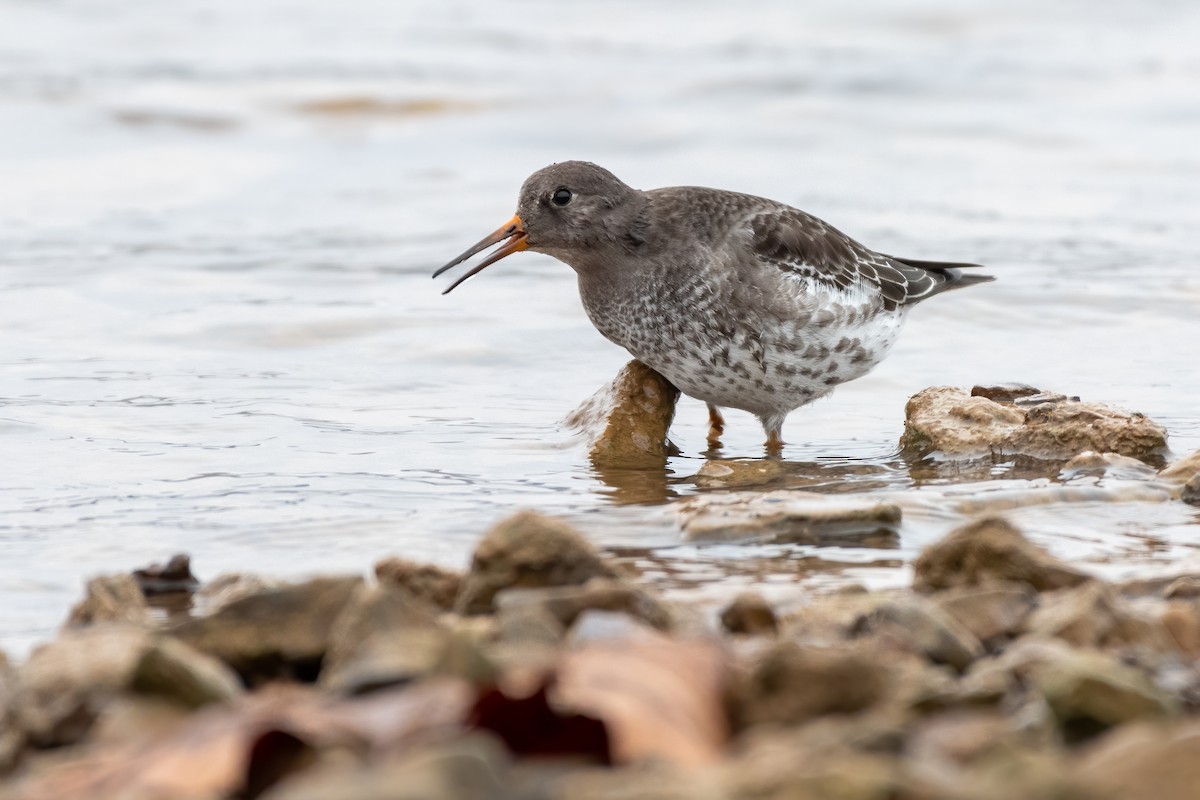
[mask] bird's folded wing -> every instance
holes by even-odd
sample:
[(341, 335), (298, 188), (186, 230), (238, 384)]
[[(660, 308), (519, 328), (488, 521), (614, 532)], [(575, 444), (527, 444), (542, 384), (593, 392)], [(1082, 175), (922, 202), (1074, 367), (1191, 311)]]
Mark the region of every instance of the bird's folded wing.
[(966, 281), (959, 270), (977, 265), (902, 259), (874, 252), (822, 221), (799, 210), (783, 207), (753, 214), (746, 219), (751, 248), (760, 262), (830, 289), (878, 291), (886, 308), (914, 303), (957, 285), (991, 279), (982, 275)]

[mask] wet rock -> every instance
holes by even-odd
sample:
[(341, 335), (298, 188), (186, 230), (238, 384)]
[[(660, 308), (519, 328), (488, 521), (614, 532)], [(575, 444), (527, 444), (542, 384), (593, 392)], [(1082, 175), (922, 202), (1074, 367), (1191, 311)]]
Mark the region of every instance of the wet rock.
[(594, 578), (615, 578), (618, 574), (594, 545), (566, 523), (532, 511), (523, 511), (499, 523), (487, 532), (476, 548), (470, 569), (462, 585), (454, 607), (461, 613), (474, 614), (491, 613), (496, 595), (501, 589), (580, 585)]
[(18, 707), (19, 694), (16, 673), (11, 667), (5, 654), (0, 651), (0, 777), (10, 771), (17, 761), (25, 742), (25, 733), (20, 718)]
[(778, 630), (778, 622), (773, 609), (761, 594), (754, 592), (743, 592), (736, 597), (733, 602), (721, 612), (720, 619), (725, 631), (736, 634), (761, 635), (775, 635)]
[(665, 607), (652, 595), (645, 591), (619, 581), (601, 578), (590, 580), (581, 586), (560, 586), (530, 589), (524, 588), (505, 589), (495, 596), (494, 605), (501, 614), (510, 613), (519, 607), (538, 607), (547, 611), (565, 628), (569, 628), (580, 614), (588, 610), (621, 612), (656, 628), (665, 630), (671, 626), (671, 616)]
[(905, 430), (901, 440), (901, 448), (918, 458), (937, 452), (953, 457), (1022, 456), (1046, 460), (1067, 460), (1085, 451), (1109, 452), (1159, 464), (1167, 448), (1166, 429), (1143, 416), (1100, 404), (1050, 397), (1031, 405), (1006, 400), (1001, 402), (954, 387), (931, 387), (913, 396), (906, 406)]
[(252, 685), (278, 677), (292, 677), (307, 680), (315, 679), (321, 660), (328, 649), (334, 624), (362, 582), (359, 577), (328, 577), (266, 590), (244, 596), (226, 603), (207, 616), (187, 620), (170, 627), (170, 633), (192, 647), (220, 659), (235, 669)]
[(1015, 637), (1022, 631), (1026, 620), (1038, 604), (1037, 593), (1027, 584), (1012, 583), (1008, 584), (999, 583), (984, 587), (961, 587), (937, 593), (932, 598), (937, 605), (973, 634), (984, 646), (993, 646)]
[(820, 648), (799, 646), (793, 642), (780, 641), (747, 670), (736, 690), (737, 715), (743, 727), (771, 723), (798, 724), (826, 714), (844, 714), (864, 711), (888, 697), (891, 666), (877, 657), (877, 653), (864, 648), (834, 647)]
[(1054, 558), (1024, 537), (1018, 529), (1002, 518), (984, 518), (960, 527), (923, 551), (914, 564), (914, 589), (925, 592), (968, 586), (983, 586), (997, 582), (1015, 582), (1027, 584), (1040, 592), (1074, 586), (1089, 580), (1088, 576)]
[(897, 505), (845, 496), (793, 491), (763, 493), (736, 493), (698, 496), (686, 499), (675, 505), (685, 540), (699, 542), (756, 541), (770, 543), (871, 546), (888, 548), (897, 546), (901, 512)]
[(101, 622), (119, 622), (145, 626), (150, 624), (149, 608), (136, 580), (128, 574), (119, 574), (98, 577), (87, 581), (84, 598), (72, 608), (66, 623), (66, 627), (81, 627)]
[(376, 577), (380, 584), (389, 584), (400, 588), (412, 595), (427, 601), (437, 608), (450, 611), (461, 588), (462, 576), (459, 572), (442, 568), (434, 565), (416, 562), (397, 557), (390, 557), (376, 563), (374, 569)]
[(1159, 620), (1139, 614), (1110, 587), (1097, 581), (1042, 597), (1044, 602), (1028, 619), (1026, 627), (1031, 633), (1058, 638), (1079, 647), (1100, 648), (1116, 648), (1128, 645), (1142, 645), (1158, 651), (1174, 650), (1174, 642)]
[(42, 747), (75, 743), (87, 732), (108, 702), (120, 692), (135, 692), (161, 697), (190, 708), (233, 699), (242, 689), (235, 675), (220, 663), (176, 641), (170, 641), (148, 631), (124, 625), (99, 625), (65, 632), (55, 640), (36, 649), (19, 671), (21, 717), (32, 742)]
[(936, 664), (945, 664), (961, 672), (983, 653), (982, 645), (973, 634), (935, 604), (923, 598), (914, 596), (896, 599), (882, 604), (858, 620), (852, 631), (856, 636), (871, 636), (884, 641), (886, 647), (904, 650), (923, 657)]
[(190, 567), (190, 557), (186, 554), (173, 555), (165, 564), (155, 564), (133, 571), (132, 575), (144, 595), (195, 592), (199, 587), (200, 583), (192, 573)]
[(613, 380), (567, 417), (565, 423), (568, 427), (581, 431), (587, 439), (589, 456), (596, 466), (622, 468), (661, 467), (670, 453), (670, 447), (667, 437), (680, 391), (657, 372), (634, 359), (624, 366)]
[(1200, 722), (1191, 721), (1174, 726), (1143, 724), (1124, 726), (1098, 741), (1079, 762), (1077, 771), (1082, 783), (1089, 788), (1095, 797), (1109, 800), (1195, 800), (1200, 782)]
[(435, 671), (447, 649), (448, 632), (441, 627), (427, 603), (391, 585), (369, 586), (363, 583), (356, 590), (333, 624), (328, 650), (323, 661), (319, 682), (322, 686), (341, 693), (357, 694), (405, 682)]

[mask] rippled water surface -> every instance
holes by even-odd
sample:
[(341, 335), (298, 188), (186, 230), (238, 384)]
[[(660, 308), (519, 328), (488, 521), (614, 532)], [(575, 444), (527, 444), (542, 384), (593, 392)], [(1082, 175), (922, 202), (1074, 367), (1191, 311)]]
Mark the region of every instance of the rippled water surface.
[[(237, 568), (281, 574), (363, 569), (389, 552), (460, 566), (487, 524), (520, 505), (563, 514), (674, 591), (708, 598), (750, 581), (780, 592), (804, 580), (904, 581), (912, 554), (955, 522), (932, 502), (907, 514), (898, 550), (683, 545), (668, 500), (692, 493), (705, 446), (703, 404), (684, 401), (672, 436), (682, 450), (665, 472), (597, 474), (559, 420), (627, 359), (589, 327), (568, 267), (524, 253), (443, 298), (428, 273), (511, 215), (518, 185), (529, 172), (552, 161), (579, 157), (603, 163), (636, 187), (701, 183), (766, 195), (806, 208), (886, 253), (985, 262), (1001, 280), (921, 305), (889, 360), (874, 373), (788, 419), (786, 453), (812, 489), (936, 497), (945, 476), (929, 483), (895, 455), (906, 397), (927, 385), (1022, 381), (1140, 410), (1168, 425), (1176, 454), (1200, 448), (1200, 272), (1194, 237), (1200, 210), (1200, 6), (1189, 2), (873, 2), (421, 2), (0, 0), (0, 643), (17, 652), (53, 631), (86, 576), (189, 551), (202, 577)], [(1020, 509), (1014, 518), (1054, 551), (1114, 575), (1194, 559), (1200, 524), (1186, 505), (1068, 503)], [(761, 458), (758, 422), (732, 412), (724, 457)], [(1007, 478), (977, 485), (981, 493), (1031, 485)]]

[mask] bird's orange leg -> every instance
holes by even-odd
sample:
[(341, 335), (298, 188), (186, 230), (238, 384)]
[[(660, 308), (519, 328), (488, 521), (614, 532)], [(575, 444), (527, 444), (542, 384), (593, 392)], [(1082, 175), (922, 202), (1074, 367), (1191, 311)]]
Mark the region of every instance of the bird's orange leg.
[(765, 445), (768, 455), (775, 456), (781, 455), (784, 443), (781, 437), (781, 431), (777, 428), (768, 431), (768, 436)]
[(709, 423), (710, 425), (707, 440), (710, 446), (716, 447), (720, 445), (720, 438), (724, 431), (725, 427), (725, 421), (718, 407), (710, 403), (707, 406), (709, 414)]

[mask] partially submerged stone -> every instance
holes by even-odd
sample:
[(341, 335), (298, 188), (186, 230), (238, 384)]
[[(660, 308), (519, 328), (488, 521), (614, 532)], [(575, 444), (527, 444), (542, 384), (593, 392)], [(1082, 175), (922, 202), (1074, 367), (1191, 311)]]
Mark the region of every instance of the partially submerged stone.
[(454, 608), (461, 613), (479, 614), (492, 612), (495, 595), (503, 589), (515, 587), (539, 587), (580, 585), (594, 578), (615, 578), (618, 574), (594, 545), (567, 523), (532, 511), (524, 511), (502, 521), (489, 530), (476, 547), (469, 572), (463, 581)]
[(634, 359), (621, 369), (616, 377), (566, 418), (565, 425), (583, 433), (587, 440), (588, 451), (593, 463), (599, 467), (620, 468), (661, 467), (670, 453), (670, 446), (667, 437), (680, 391), (658, 372)]
[(963, 525), (923, 551), (914, 564), (914, 589), (926, 592), (965, 586), (983, 586), (998, 582), (1015, 582), (1027, 584), (1040, 592), (1076, 586), (1090, 579), (1087, 575), (1063, 563), (1029, 541), (1016, 527), (1002, 518), (988, 517)]
[(810, 492), (780, 491), (764, 493), (739, 493), (700, 495), (683, 500), (675, 506), (685, 540), (699, 542), (722, 542), (748, 540), (772, 543), (897, 547), (901, 512), (897, 505), (845, 495), (829, 495)]
[(1045, 460), (1066, 461), (1085, 451), (1110, 452), (1152, 463), (1160, 463), (1167, 448), (1167, 429), (1142, 415), (1095, 403), (1087, 403), (1064, 397), (1045, 397), (1043, 402), (1021, 404), (1002, 396), (999, 401), (954, 387), (930, 387), (913, 396), (906, 405), (905, 430), (900, 443), (905, 451), (919, 458), (936, 453), (955, 458), (1002, 457), (1022, 456)]

